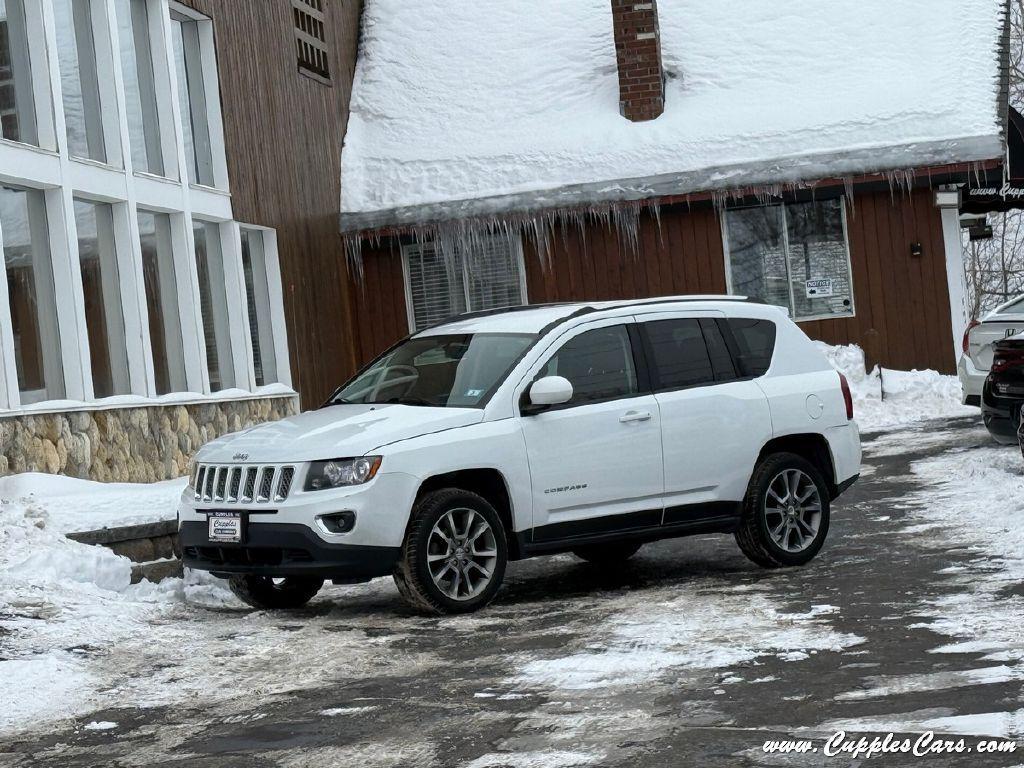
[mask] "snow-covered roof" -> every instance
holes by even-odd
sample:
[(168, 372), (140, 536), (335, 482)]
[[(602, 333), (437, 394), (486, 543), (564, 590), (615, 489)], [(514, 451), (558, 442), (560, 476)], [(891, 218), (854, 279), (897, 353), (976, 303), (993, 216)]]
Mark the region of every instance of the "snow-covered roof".
[(663, 56), (668, 77), (665, 113), (655, 121), (634, 124), (620, 116), (610, 0), (472, 0), (366, 0), (361, 47), (342, 162), (342, 227), (355, 229), (473, 215), (710, 191), (993, 159), (1002, 156), (1001, 92), (1005, 8), (1003, 0), (745, 0), (741, 4), (700, 0), (659, 0)]

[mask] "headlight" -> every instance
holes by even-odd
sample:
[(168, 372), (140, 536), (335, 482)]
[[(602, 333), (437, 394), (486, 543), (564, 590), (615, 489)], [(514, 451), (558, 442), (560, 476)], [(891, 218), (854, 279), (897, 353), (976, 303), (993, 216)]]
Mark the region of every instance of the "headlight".
[(383, 459), (379, 456), (368, 456), (366, 457), (338, 459), (314, 462), (310, 465), (305, 484), (305, 491), (312, 491), (364, 484), (375, 476)]

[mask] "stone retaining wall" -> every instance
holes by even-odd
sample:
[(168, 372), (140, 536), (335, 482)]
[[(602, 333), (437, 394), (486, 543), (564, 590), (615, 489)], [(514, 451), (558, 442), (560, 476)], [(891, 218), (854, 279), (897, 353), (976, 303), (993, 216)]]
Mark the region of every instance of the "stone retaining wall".
[(187, 475), (189, 459), (197, 449), (210, 440), (261, 422), (275, 421), (298, 412), (298, 397), (291, 396), (234, 401), (33, 415), (0, 416), (0, 476), (25, 472), (40, 472), (108, 482), (154, 482)]

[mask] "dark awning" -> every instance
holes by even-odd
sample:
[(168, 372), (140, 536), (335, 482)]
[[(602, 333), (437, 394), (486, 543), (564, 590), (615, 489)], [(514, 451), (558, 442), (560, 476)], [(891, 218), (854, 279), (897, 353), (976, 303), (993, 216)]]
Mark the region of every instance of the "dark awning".
[(966, 213), (974, 213), (1003, 212), (1016, 209), (1024, 209), (1024, 116), (1012, 106), (1009, 109), (1009, 117), (1007, 131), (1007, 161), (1004, 168), (977, 175), (972, 174), (965, 190), (962, 209)]

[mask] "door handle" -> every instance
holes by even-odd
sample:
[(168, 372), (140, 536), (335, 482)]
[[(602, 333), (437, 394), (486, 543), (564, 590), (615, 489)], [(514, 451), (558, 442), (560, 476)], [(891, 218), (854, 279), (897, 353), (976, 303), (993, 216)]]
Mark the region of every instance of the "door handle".
[(628, 423), (649, 421), (652, 417), (650, 412), (630, 411), (619, 417), (620, 423)]

